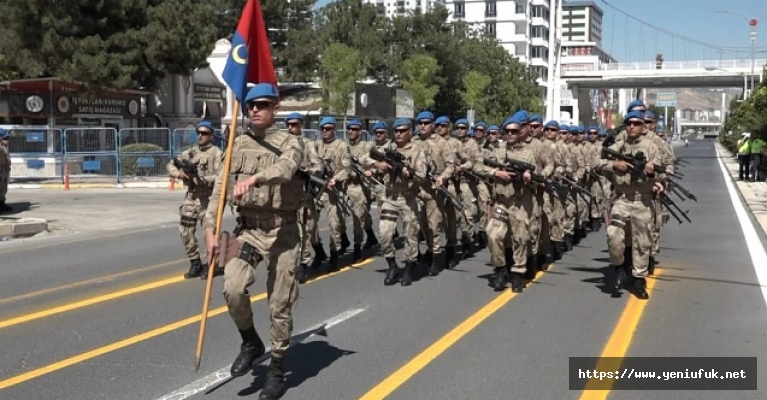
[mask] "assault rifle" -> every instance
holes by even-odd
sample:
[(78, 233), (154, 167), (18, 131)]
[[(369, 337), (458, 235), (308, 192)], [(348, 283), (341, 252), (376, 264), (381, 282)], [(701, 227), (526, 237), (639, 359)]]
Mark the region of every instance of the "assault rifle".
[(364, 174), (365, 170), (362, 166), (358, 158), (353, 156), (351, 159), (352, 163), (352, 167), (359, 176), (364, 185), (364, 180), (367, 179), (371, 181), (377, 185), (384, 186), (384, 184), (380, 181), (374, 177), (366, 177)]
[(521, 180), (524, 172), (529, 171), (533, 182), (543, 184), (545, 190), (551, 193), (559, 186), (555, 183), (547, 180), (544, 176), (534, 172), (535, 170), (535, 165), (511, 159), (506, 159), (505, 164), (488, 158), (483, 158), (484, 165), (516, 174), (516, 179)]
[(329, 166), (325, 160), (321, 159), (323, 166), (323, 180), (325, 181), (325, 185), (323, 190), (326, 190), (337, 198), (339, 206), (343, 214), (348, 217), (348, 216), (352, 215), (351, 208), (347, 202), (345, 196), (335, 187), (331, 189), (327, 187), (327, 181), (332, 180), (331, 170)]
[(690, 224), (692, 221), (687, 214), (690, 211), (682, 211), (680, 207), (665, 193), (661, 193), (659, 197), (660, 202), (681, 225), (683, 222), (679, 216), (680, 213)]
[[(392, 167), (390, 174), (391, 179), (393, 181), (400, 176), (403, 168), (407, 168), (412, 173), (415, 171), (413, 167), (406, 162), (404, 155), (392, 149), (384, 149), (383, 153), (372, 147), (370, 151), (370, 156), (373, 160), (386, 163)], [(451, 201), (455, 207), (461, 210), (465, 210), (466, 208), (462, 201), (451, 193), (443, 186), (439, 186), (437, 189)], [(436, 177), (432, 172), (427, 172), (427, 177), (432, 183), (436, 183)]]
[(200, 179), (197, 166), (188, 160), (182, 160), (175, 156), (172, 160), (174, 166), (179, 170), (183, 171), (188, 178), (189, 179), (184, 179), (185, 184), (190, 188), (188, 189), (194, 189), (200, 181)]
[[(628, 154), (624, 154), (609, 148), (602, 147), (602, 158), (604, 159), (624, 161), (632, 165), (634, 171), (639, 172), (643, 171), (648, 162), (643, 152), (639, 151), (633, 156)], [(653, 167), (656, 173), (665, 173), (666, 167), (665, 165), (656, 164), (652, 163)]]
[(571, 189), (575, 189), (578, 194), (590, 205), (594, 200), (595, 202), (594, 197), (592, 193), (578, 184), (576, 180), (569, 176), (565, 174), (560, 174), (559, 177), (564, 181), (564, 185)]

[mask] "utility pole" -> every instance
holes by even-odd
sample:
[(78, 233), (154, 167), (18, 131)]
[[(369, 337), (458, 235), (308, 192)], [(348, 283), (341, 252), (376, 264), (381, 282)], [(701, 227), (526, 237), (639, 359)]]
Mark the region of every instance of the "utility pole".
[(738, 12), (732, 11), (717, 11), (717, 13), (722, 13), (738, 15), (748, 21), (750, 28), (750, 32), (751, 60), (751, 71), (750, 92), (753, 92), (754, 88), (754, 80), (755, 58), (755, 46), (757, 35), (757, 28), (758, 22), (766, 16), (767, 16), (767, 13), (763, 14), (760, 18), (748, 18), (743, 14)]

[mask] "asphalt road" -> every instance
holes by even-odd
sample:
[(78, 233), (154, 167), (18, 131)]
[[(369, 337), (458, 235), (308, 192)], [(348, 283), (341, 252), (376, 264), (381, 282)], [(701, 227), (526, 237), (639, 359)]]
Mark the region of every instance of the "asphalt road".
[[(376, 254), (358, 265), (331, 275), (320, 275), (302, 287), (295, 313), (294, 344), (287, 358), (290, 388), (284, 399), (563, 399), (596, 398), (636, 399), (764, 399), (767, 380), (767, 311), (763, 293), (711, 142), (695, 142), (677, 152), (689, 161), (683, 183), (700, 201), (680, 203), (695, 221), (679, 225), (673, 221), (663, 231), (663, 245), (657, 277), (650, 279), (651, 300), (642, 302), (627, 294), (616, 300), (602, 290), (607, 264), (605, 231), (594, 233), (548, 272), (543, 273), (521, 294), (495, 293), (487, 286), (488, 256), (486, 250), (437, 277), (423, 278), (409, 287), (383, 287), (385, 262)], [(7, 400), (49, 398), (74, 399), (229, 399), (256, 395), (264, 381), (268, 359), (253, 374), (233, 380), (226, 378), (229, 366), (239, 350), (239, 337), (223, 306), (221, 278), (216, 278), (202, 366), (198, 374), (192, 369), (205, 282), (181, 278), (187, 266), (175, 226), (67, 242), (33, 242), (0, 250), (0, 398)], [(599, 357), (617, 357), (758, 357), (760, 391), (592, 391), (568, 390), (568, 357)], [(258, 332), (268, 335), (263, 267), (253, 288)]]

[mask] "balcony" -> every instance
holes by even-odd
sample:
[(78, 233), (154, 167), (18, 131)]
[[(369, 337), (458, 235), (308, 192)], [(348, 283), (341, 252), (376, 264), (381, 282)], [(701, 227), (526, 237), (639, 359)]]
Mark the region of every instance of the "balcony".
[(531, 65), (534, 66), (544, 67), (548, 68), (549, 66), (549, 62), (542, 58), (533, 57), (532, 59), (531, 57)]
[(544, 27), (549, 28), (549, 21), (541, 17), (533, 17), (531, 23), (534, 26), (542, 26)]
[(526, 14), (522, 13), (514, 13), (516, 14), (512, 14), (509, 19), (512, 21), (517, 22), (523, 21), (526, 22), (528, 21), (527, 16)]
[(536, 46), (544, 47), (548, 48), (549, 45), (548, 40), (540, 37), (533, 37), (530, 42), (531, 42), (531, 45)]
[(497, 16), (497, 12), (493, 10), (494, 11), (490, 11), (486, 10), (485, 13), (485, 17), (488, 18), (496, 18)]
[(550, 9), (551, 9), (550, 2), (549, 0), (532, 0), (531, 3), (531, 5), (536, 6), (545, 6)]

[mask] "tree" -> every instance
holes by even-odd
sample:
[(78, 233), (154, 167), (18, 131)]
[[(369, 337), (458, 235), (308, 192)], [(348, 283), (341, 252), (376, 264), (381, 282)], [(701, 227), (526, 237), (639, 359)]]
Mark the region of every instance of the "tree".
[(0, 54), (0, 81), (14, 78), (16, 74), (11, 68), (8, 64), (7, 59), (4, 54)]
[[(741, 102), (736, 101), (730, 102), (730, 111), (719, 137), (720, 142), (731, 151), (736, 152), (736, 142), (740, 137), (742, 132), (750, 132), (753, 137), (760, 137), (767, 140), (767, 79), (763, 79), (761, 84), (754, 90), (750, 96)], [(767, 78), (767, 70), (764, 74), (764, 78)], [(728, 135), (731, 130), (733, 135)]]
[(423, 110), (432, 107), (435, 103), (435, 97), (439, 90), (438, 85), (434, 84), (435, 77), (439, 71), (439, 67), (436, 59), (428, 55), (422, 54), (411, 57), (403, 63), (404, 74), (401, 80), (401, 84), (402, 88), (410, 93), (413, 99), (413, 105), (415, 110)]
[(462, 100), (469, 108), (475, 110), (477, 116), (484, 116), (486, 112), (486, 106), (488, 98), (487, 93), (488, 88), (492, 81), (492, 78), (479, 72), (472, 70), (463, 77), (463, 90), (459, 92)]
[(12, 69), (22, 72), (25, 77), (57, 76), (67, 81), (77, 81), (92, 89), (110, 87), (119, 89), (132, 88), (154, 89), (161, 78), (168, 74), (189, 74), (195, 69), (204, 65), (215, 43), (215, 29), (209, 19), (212, 10), (209, 3), (196, 0), (151, 0), (143, 2), (128, 0), (112, 0), (108, 2), (73, 0), (64, 5), (52, 6), (47, 0), (5, 0), (0, 18), (0, 33), (5, 38), (0, 43), (0, 54), (13, 54), (7, 61)]
[(360, 79), (364, 73), (364, 68), (360, 67), (361, 63), (361, 59), (359, 51), (341, 43), (334, 43), (327, 48), (323, 53), (321, 58), (322, 72), (321, 79), (322, 85), (326, 92), (326, 103), (335, 113), (344, 113), (344, 127), (346, 124), (346, 116), (351, 103), (350, 95), (354, 93), (356, 81)]

